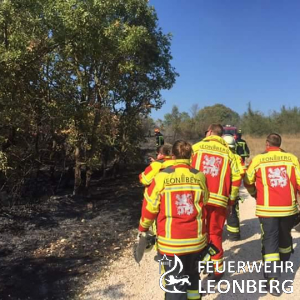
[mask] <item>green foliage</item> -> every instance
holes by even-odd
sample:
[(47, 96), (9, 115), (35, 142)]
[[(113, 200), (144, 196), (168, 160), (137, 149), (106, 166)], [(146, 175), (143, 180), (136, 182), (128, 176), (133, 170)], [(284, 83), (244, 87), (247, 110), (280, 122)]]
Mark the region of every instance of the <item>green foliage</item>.
[(172, 108), (172, 112), (164, 116), (164, 122), (163, 120), (164, 127), (168, 128), (167, 134), (168, 133), (172, 135), (173, 142), (174, 141), (180, 136), (185, 136), (187, 133), (190, 121), (190, 116), (185, 112), (180, 113), (178, 107), (174, 105)]
[(273, 132), (292, 134), (300, 133), (300, 107), (286, 108), (284, 105), (279, 112), (274, 112), (267, 116), (258, 111), (254, 111), (249, 102), (247, 111), (241, 116), (226, 106), (218, 104), (200, 109), (198, 109), (198, 105), (193, 105), (190, 110), (191, 116), (185, 112), (180, 112), (178, 107), (174, 106), (171, 113), (166, 114), (163, 123), (167, 133), (173, 136), (176, 131), (176, 136), (184, 139), (193, 140), (203, 137), (205, 131), (211, 123), (219, 123), (223, 125), (228, 124), (234, 125), (242, 129), (242, 132), (250, 135), (259, 136), (266, 135)]
[(269, 133), (272, 131), (272, 119), (266, 118), (261, 112), (257, 111), (253, 111), (251, 107), (251, 104), (249, 103), (247, 112), (243, 115), (241, 127), (242, 127), (244, 133), (247, 133), (252, 135), (259, 136)]
[(8, 165), (7, 158), (6, 154), (1, 151), (0, 152), (0, 171), (6, 173), (6, 172), (8, 169)]
[(239, 123), (240, 119), (239, 115), (235, 112), (229, 108), (221, 104), (215, 104), (217, 105), (209, 106), (205, 107), (199, 111), (196, 117), (195, 117), (198, 128), (200, 133), (204, 132), (211, 123), (219, 123), (223, 125), (229, 124), (233, 125), (237, 125)]
[(21, 178), (30, 172), (31, 168), (39, 168), (46, 163), (61, 165), (67, 160), (77, 165), (84, 164), (92, 168), (97, 168), (108, 160), (118, 161), (130, 153), (134, 153), (143, 137), (141, 119), (149, 114), (152, 108), (158, 109), (164, 104), (159, 90), (172, 88), (177, 74), (171, 64), (170, 44), (171, 40), (170, 34), (164, 34), (158, 26), (156, 13), (146, 0), (71, 0), (67, 1), (53, 0), (6, 0), (0, 2), (0, 52), (0, 141), (3, 152), (7, 157), (7, 165)]
[(273, 132), (274, 131), (280, 133), (287, 133), (292, 134), (299, 133), (300, 125), (300, 108), (298, 107), (288, 108), (288, 109), (284, 106), (283, 105), (280, 111), (281, 112), (275, 112), (271, 115)]
[(238, 114), (227, 107), (221, 104), (216, 104), (216, 105), (202, 108), (204, 109), (199, 109), (197, 105), (193, 105), (190, 110), (191, 116), (186, 112), (179, 112), (178, 106), (173, 106), (171, 113), (165, 115), (163, 122), (166, 128), (167, 133), (171, 134), (174, 138), (179, 137), (190, 140), (197, 139), (203, 136), (205, 131), (211, 123), (220, 123), (223, 125), (227, 124), (238, 125), (240, 121), (240, 118)]

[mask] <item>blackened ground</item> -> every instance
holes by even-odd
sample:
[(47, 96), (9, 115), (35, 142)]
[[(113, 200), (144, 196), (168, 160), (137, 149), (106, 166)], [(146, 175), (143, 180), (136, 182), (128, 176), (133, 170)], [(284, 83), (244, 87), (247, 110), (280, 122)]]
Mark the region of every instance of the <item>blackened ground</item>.
[(37, 299), (41, 300), (60, 299), (76, 299), (81, 291), (83, 286), (90, 282), (101, 270), (106, 268), (114, 260), (122, 254), (123, 249), (132, 244), (140, 215), (143, 189), (138, 182), (138, 172), (126, 174), (123, 178), (100, 180), (94, 180), (91, 187), (92, 197), (88, 199), (79, 198), (75, 199), (70, 195), (71, 191), (67, 191), (63, 194), (51, 197), (38, 204), (27, 206), (17, 206), (13, 208), (1, 208), (0, 213), (0, 299)]

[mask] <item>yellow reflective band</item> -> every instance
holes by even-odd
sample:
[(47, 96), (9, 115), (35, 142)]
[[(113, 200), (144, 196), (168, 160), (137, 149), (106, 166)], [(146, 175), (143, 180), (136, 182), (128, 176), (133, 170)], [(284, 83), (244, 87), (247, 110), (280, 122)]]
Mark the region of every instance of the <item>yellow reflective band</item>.
[(280, 248), (279, 246), (279, 253), (284, 253), (282, 254), (290, 253), (292, 251), (292, 247), (290, 246), (286, 248)]
[(251, 182), (248, 183), (253, 183), (253, 180), (252, 180), (256, 171), (256, 168), (253, 168), (251, 171), (251, 173), (249, 169), (247, 169), (247, 173), (249, 178), (251, 178)]
[(225, 207), (226, 209), (227, 205), (227, 202), (223, 203), (225, 202), (217, 200), (210, 198), (209, 197), (208, 204), (213, 204), (218, 206)]
[(240, 232), (239, 227), (233, 227), (227, 224), (226, 227), (229, 232), (235, 233), (239, 233)]
[(256, 214), (257, 216), (268, 217), (279, 217), (290, 216), (298, 213), (298, 209), (296, 203), (295, 203), (291, 206), (285, 207), (271, 206), (273, 207), (266, 207), (259, 205), (256, 206)]
[(146, 201), (150, 203), (154, 206), (156, 205), (158, 200), (159, 196), (154, 200), (152, 200), (148, 195), (146, 191), (144, 194), (144, 199), (145, 197)]
[(210, 192), (210, 197), (215, 198), (213, 199), (223, 200), (221, 201), (227, 202), (228, 198), (229, 197), (223, 196), (223, 195)]
[[(289, 183), (290, 185), (290, 193), (292, 201), (292, 203), (297, 203), (297, 201), (295, 197), (295, 193), (293, 185), (291, 179)], [(291, 178), (292, 170), (292, 166), (290, 165), (288, 165), (287, 168), (288, 177)]]
[(295, 209), (292, 210), (287, 212), (269, 211), (264, 211), (256, 209), (256, 214), (257, 216), (266, 217), (281, 217), (290, 216), (296, 214), (298, 211), (296, 206)]
[(192, 185), (182, 184), (181, 186), (171, 187), (165, 187), (165, 191), (174, 191), (189, 190), (198, 191), (202, 191), (202, 190), (199, 185), (195, 184), (196, 185)]
[(187, 300), (196, 300), (201, 299), (201, 295), (199, 294), (198, 290), (187, 290)]
[(219, 259), (210, 259), (214, 262), (221, 262), (225, 259), (221, 258)]
[(269, 189), (267, 181), (266, 169), (267, 168), (263, 167), (261, 169), (262, 176), (261, 174), (263, 187), (264, 195), (264, 206), (267, 207), (269, 206)]
[(206, 242), (206, 235), (203, 235), (202, 237), (191, 239), (175, 239), (167, 238), (160, 236), (158, 236), (158, 241), (165, 244), (177, 246), (191, 244), (197, 244), (201, 243)]
[(195, 198), (194, 203), (196, 209), (198, 213), (197, 218), (196, 218), (198, 226), (196, 227), (198, 228), (197, 233), (198, 236), (201, 236), (201, 231), (203, 227), (202, 226), (202, 219), (201, 221), (202, 215), (202, 210), (200, 206), (200, 203), (201, 193), (197, 191), (195, 194)]
[(172, 206), (171, 197), (170, 193), (166, 193), (165, 202), (165, 206), (166, 216), (167, 218), (165, 228), (166, 236), (167, 238), (171, 238), (171, 234), (172, 214)]
[(219, 188), (218, 193), (219, 195), (222, 194), (224, 182), (224, 179), (226, 174), (228, 162), (228, 158), (224, 157), (223, 158), (224, 162), (223, 163), (221, 174), (219, 182), (220, 184), (219, 183)]
[(214, 266), (214, 270), (221, 271), (223, 271), (223, 258), (221, 259), (211, 259), (212, 263), (213, 261)]
[(200, 152), (197, 152), (198, 156), (197, 155), (197, 160), (196, 169), (199, 170), (200, 170), (200, 166), (202, 158), (202, 154), (204, 153)]
[(293, 210), (296, 205), (296, 203), (294, 206), (294, 204), (290, 206), (269, 206), (257, 205), (256, 207), (257, 209), (273, 211), (288, 211), (286, 212)]
[(147, 178), (145, 174), (143, 172), (142, 175), (142, 180), (145, 180), (143, 181), (147, 184), (145, 185), (150, 185), (153, 179), (153, 178), (149, 180)]
[(159, 242), (158, 244), (158, 248), (161, 252), (165, 253), (174, 254), (183, 254), (193, 252), (197, 252), (203, 250), (206, 245), (206, 243), (201, 244), (193, 246), (192, 246), (172, 247), (167, 245), (161, 245)]
[(146, 218), (143, 219), (145, 220), (140, 219), (140, 225), (144, 228), (150, 228), (151, 224), (152, 226), (153, 220), (150, 220)]
[(218, 271), (219, 272), (223, 271), (223, 263), (222, 265), (218, 264), (218, 267), (216, 264), (214, 267), (214, 271)]
[[(282, 161), (276, 161), (278, 162), (264, 163), (265, 168), (266, 167), (269, 167), (282, 166)], [(294, 167), (294, 165), (291, 161), (291, 163), (286, 161), (285, 160), (284, 165)]]
[(231, 189), (230, 200), (235, 200), (237, 198), (239, 191), (239, 187), (235, 186), (232, 186)]
[(213, 262), (215, 268), (216, 264), (218, 264), (218, 269), (221, 270), (223, 269), (223, 258), (219, 259), (215, 259), (211, 258), (212, 263)]
[(278, 261), (280, 260), (280, 256), (279, 253), (270, 253), (272, 254), (268, 254), (264, 255), (264, 261)]
[(278, 256), (279, 258), (279, 253), (270, 253), (268, 254), (263, 255), (266, 257), (274, 256)]
[(155, 234), (156, 236), (157, 232), (157, 221), (154, 221), (152, 225), (152, 230), (153, 234)]

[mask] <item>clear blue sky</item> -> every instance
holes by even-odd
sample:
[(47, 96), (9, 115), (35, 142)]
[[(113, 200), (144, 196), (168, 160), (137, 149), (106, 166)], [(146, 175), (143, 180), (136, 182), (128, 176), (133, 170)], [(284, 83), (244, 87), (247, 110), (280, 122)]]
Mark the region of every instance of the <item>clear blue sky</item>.
[(200, 108), (221, 103), (241, 114), (247, 110), (247, 102), (251, 102), (252, 108), (267, 114), (275, 110), (279, 111), (282, 105), (289, 107), (300, 106), (300, 0), (294, 0), (151, 0), (148, 2), (155, 7), (159, 20), (159, 25), (165, 33), (171, 32), (173, 36), (171, 49), (173, 57), (172, 64), (180, 75), (172, 89), (167, 91), (161, 91), (166, 103), (161, 110), (152, 112), (153, 119), (163, 118), (164, 114), (171, 112), (172, 106), (177, 105), (180, 111), (188, 112), (193, 104), (198, 104)]

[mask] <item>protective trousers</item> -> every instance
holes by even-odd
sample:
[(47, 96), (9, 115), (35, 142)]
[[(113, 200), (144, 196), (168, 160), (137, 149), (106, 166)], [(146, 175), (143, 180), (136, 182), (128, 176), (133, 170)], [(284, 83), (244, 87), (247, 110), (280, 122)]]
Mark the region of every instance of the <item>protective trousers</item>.
[[(174, 256), (166, 256), (169, 261), (170, 259), (170, 264), (163, 264), (164, 274), (165, 274), (164, 281), (165, 281), (164, 288), (170, 292), (165, 292), (165, 300), (196, 300), (201, 299), (201, 295), (199, 293), (199, 281), (198, 264), (200, 253), (192, 253), (186, 255), (178, 256), (182, 264), (182, 270), (180, 273), (180, 265), (178, 264), (174, 266)], [(177, 290), (185, 293), (170, 293), (172, 291)], [(160, 254), (161, 258), (163, 256)]]
[(259, 217), (261, 227), (262, 237), (262, 254), (264, 262), (270, 262), (270, 273), (264, 273), (265, 278), (278, 278), (281, 273), (281, 268), (274, 268), (275, 265), (279, 266), (281, 261), (288, 261), (292, 252), (293, 252), (292, 243), (291, 229), (292, 229), (297, 215), (291, 215), (293, 216), (279, 217)]
[(230, 240), (239, 240), (240, 238), (240, 229), (239, 210), (239, 200), (238, 198), (235, 202), (235, 203), (232, 208), (232, 212), (227, 219), (227, 223), (226, 228), (228, 232), (228, 236)]
[(206, 206), (207, 220), (207, 221), (208, 242), (213, 244), (218, 248), (220, 252), (217, 254), (211, 257), (211, 259), (214, 263), (215, 274), (218, 275), (224, 272), (217, 272), (223, 270), (223, 256), (222, 239), (223, 229), (226, 218), (226, 209), (227, 208), (208, 205)]

